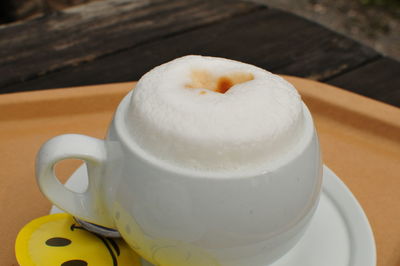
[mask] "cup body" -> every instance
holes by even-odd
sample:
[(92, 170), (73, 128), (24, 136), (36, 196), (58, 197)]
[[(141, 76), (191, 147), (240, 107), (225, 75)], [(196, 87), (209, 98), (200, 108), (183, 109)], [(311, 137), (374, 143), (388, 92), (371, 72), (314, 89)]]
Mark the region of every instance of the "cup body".
[(304, 118), (307, 124), (305, 137), (296, 149), (292, 151), (274, 168), (263, 172), (244, 175), (213, 174), (180, 169), (151, 157), (142, 150), (129, 137), (125, 115), (129, 100), (129, 93), (119, 105), (110, 127), (105, 143), (107, 158), (104, 163), (101, 176), (92, 193), (100, 194), (100, 212), (108, 216), (109, 220), (133, 249), (147, 260), (157, 265), (195, 265), (264, 266), (280, 257), (296, 244), (304, 232), (317, 206), (322, 182), (322, 166), (318, 140), (309, 111), (304, 104)]

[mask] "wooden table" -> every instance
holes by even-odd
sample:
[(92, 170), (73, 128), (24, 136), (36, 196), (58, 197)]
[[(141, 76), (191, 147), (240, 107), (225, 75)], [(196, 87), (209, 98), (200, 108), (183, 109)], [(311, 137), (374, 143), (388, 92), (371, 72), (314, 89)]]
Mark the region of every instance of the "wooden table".
[(335, 85), (393, 105), (400, 106), (400, 63), (384, 56), (348, 38), (326, 29), (319, 25), (291, 14), (248, 2), (228, 0), (211, 1), (197, 0), (107, 0), (71, 8), (51, 15), (24, 22), (0, 26), (0, 93), (12, 92), (136, 80), (153, 67), (177, 57), (188, 54), (196, 54), (226, 57), (250, 63), (274, 72), (310, 78)]

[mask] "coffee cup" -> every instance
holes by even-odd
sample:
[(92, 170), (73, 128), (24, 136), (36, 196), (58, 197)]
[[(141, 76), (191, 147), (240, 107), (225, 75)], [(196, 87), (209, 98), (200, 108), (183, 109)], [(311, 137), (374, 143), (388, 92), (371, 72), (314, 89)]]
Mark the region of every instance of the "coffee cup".
[[(208, 128), (204, 125), (219, 126), (220, 121), (210, 122), (197, 116), (199, 111), (189, 106), (192, 97), (195, 105), (202, 106), (196, 99), (205, 96), (206, 107), (211, 102), (207, 112), (222, 102), (217, 108), (224, 108), (225, 96), (234, 98), (248, 87), (264, 86), (259, 77), (267, 75), (272, 85), (289, 86), (286, 81), (265, 71), (249, 65), (225, 59), (188, 56), (168, 63), (149, 72), (139, 81), (137, 88), (124, 97), (117, 109), (104, 140), (76, 134), (68, 134), (55, 137), (44, 144), (37, 157), (36, 168), (37, 181), (42, 192), (58, 207), (82, 220), (118, 230), (121, 235), (136, 252), (155, 265), (234, 266), (268, 265), (288, 252), (299, 240), (308, 226), (318, 203), (322, 180), (322, 166), (318, 139), (310, 112), (302, 101), (298, 100), (298, 111), (268, 118), (271, 122), (259, 127), (270, 135), (265, 139), (253, 132), (254, 128), (237, 129), (239, 137), (228, 126), (237, 127), (237, 123), (247, 127), (246, 114), (243, 120), (225, 124), (218, 130)], [(89, 184), (87, 190), (82, 193), (71, 191), (58, 181), (54, 173), (54, 167), (57, 162), (70, 158), (82, 159), (87, 165)], [(182, 109), (176, 99), (173, 90), (165, 89), (159, 94), (167, 93), (161, 99), (148, 88), (170, 81), (169, 85), (175, 81), (168, 78), (171, 73), (183, 73), (187, 67), (189, 72), (180, 83), (185, 99)], [(279, 106), (270, 108), (279, 110), (293, 104), (277, 92), (275, 96)], [(193, 121), (173, 120), (182, 111), (191, 110), (182, 118), (195, 116)], [(240, 117), (241, 113), (228, 108), (227, 112), (232, 111), (225, 120)], [(257, 110), (253, 103), (244, 106), (242, 112)], [(220, 88), (232, 90), (231, 96), (221, 95)], [(162, 108), (152, 113), (146, 112), (145, 102), (151, 108)], [(216, 69), (224, 69), (228, 69), (226, 73), (209, 74)], [(258, 97), (246, 91), (245, 103), (252, 97)], [(246, 142), (243, 138), (257, 139), (256, 143)], [(294, 117), (293, 113), (298, 116), (290, 121), (284, 117)], [(200, 134), (193, 127), (204, 129)], [(262, 111), (268, 116), (273, 110)], [(157, 121), (158, 116), (163, 116), (164, 121)], [(274, 126), (280, 130), (267, 131)], [(282, 126), (279, 116), (286, 121)], [(217, 68), (213, 68), (214, 61), (218, 63)]]

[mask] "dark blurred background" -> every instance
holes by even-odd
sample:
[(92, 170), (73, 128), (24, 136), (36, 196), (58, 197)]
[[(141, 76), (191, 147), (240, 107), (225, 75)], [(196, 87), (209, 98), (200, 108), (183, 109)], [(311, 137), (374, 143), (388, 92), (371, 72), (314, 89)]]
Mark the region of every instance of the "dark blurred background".
[(83, 4), (90, 2), (97, 1), (95, 0), (0, 0), (0, 23), (8, 23), (16, 21), (21, 20), (32, 18), (50, 13), (59, 10), (73, 6)]
[(312, 21), (319, 23), (332, 30), (354, 39), (364, 44), (373, 48), (383, 54), (396, 59), (400, 61), (400, 0), (254, 0), (252, 2), (265, 3), (272, 7), (279, 8), (306, 18)]

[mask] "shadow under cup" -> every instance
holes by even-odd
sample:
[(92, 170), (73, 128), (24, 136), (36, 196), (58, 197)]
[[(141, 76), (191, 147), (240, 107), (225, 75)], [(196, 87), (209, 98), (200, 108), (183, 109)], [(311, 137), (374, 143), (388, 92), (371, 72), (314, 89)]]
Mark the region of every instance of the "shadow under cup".
[(130, 93), (122, 101), (111, 124), (106, 142), (108, 154), (103, 182), (104, 203), (118, 230), (131, 247), (148, 261), (158, 265), (207, 265), (247, 266), (266, 265), (278, 259), (296, 244), (304, 232), (317, 206), (322, 182), (322, 166), (318, 140), (309, 111), (303, 103), (304, 120), (306, 124), (304, 138), (284, 159), (281, 164), (264, 172), (245, 175), (226, 174), (194, 171), (179, 168), (153, 157), (141, 149), (130, 137), (126, 127), (125, 114), (130, 97)]
[[(117, 229), (133, 250), (155, 265), (178, 266), (182, 265), (199, 266), (265, 266), (282, 256), (295, 245), (303, 234), (318, 204), (322, 181), (322, 166), (318, 140), (310, 112), (303, 103), (303, 111), (305, 126), (304, 135), (291, 151), (284, 155), (278, 164), (264, 171), (251, 174), (201, 172), (177, 167), (155, 158), (144, 151), (131, 139), (126, 126), (125, 115), (131, 94), (129, 93), (120, 104), (109, 128), (108, 136), (104, 141), (81, 135), (64, 135), (56, 137), (44, 144), (38, 155), (36, 173), (39, 185), (43, 193), (58, 207), (83, 220), (104, 226)], [(68, 158), (77, 158), (85, 161), (88, 169), (89, 185), (88, 190), (82, 193), (71, 192), (58, 182), (52, 170), (56, 162)]]

